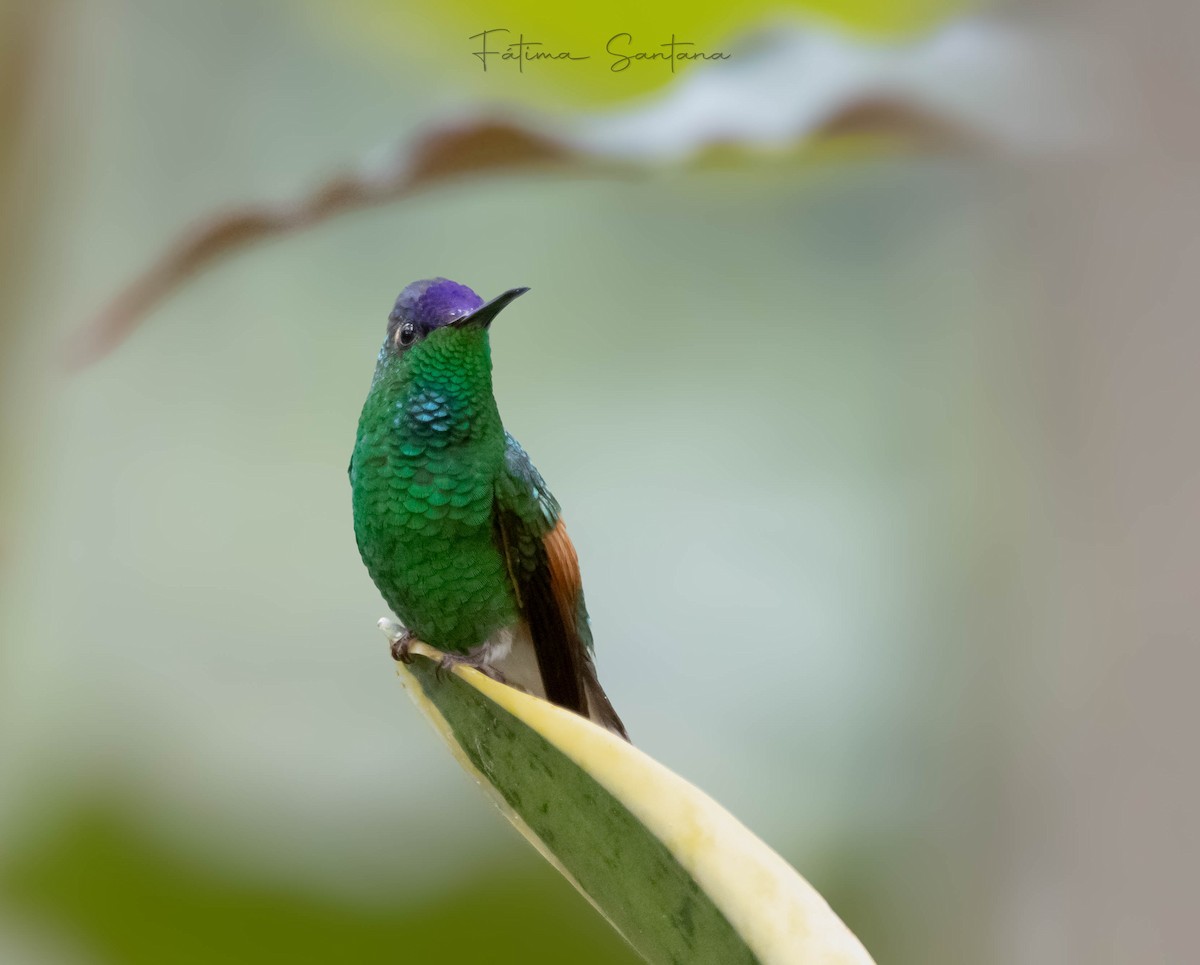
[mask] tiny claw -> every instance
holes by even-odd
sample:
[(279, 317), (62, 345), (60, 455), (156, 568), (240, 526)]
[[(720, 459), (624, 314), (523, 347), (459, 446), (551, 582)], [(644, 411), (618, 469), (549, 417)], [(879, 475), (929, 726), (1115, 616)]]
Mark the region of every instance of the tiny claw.
[(415, 638), (410, 631), (404, 630), (401, 634), (393, 638), (390, 647), (392, 658), (397, 661), (407, 665), (413, 663), (413, 658), (410, 652), (411, 646), (415, 642)]
[(507, 685), (507, 681), (502, 672), (488, 664), (483, 664), (477, 667), (482, 674), (499, 683)]

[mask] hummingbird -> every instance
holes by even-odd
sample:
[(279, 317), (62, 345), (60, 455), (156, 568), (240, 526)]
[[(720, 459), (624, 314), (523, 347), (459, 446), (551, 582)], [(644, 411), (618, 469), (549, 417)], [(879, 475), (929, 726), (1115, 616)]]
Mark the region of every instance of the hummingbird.
[(598, 681), (577, 555), (563, 523), (559, 505), (521, 445), (505, 430), (494, 398), (489, 332), (495, 316), (529, 288), (513, 288), (487, 302), (466, 286), (441, 277), (409, 283), (395, 301), (360, 418), (349, 470), (356, 541), (369, 575), (406, 630), (392, 644), (392, 657), (408, 663), (413, 640), (420, 640), (444, 652), (443, 667), (464, 663), (590, 719), (628, 740), (625, 729)]

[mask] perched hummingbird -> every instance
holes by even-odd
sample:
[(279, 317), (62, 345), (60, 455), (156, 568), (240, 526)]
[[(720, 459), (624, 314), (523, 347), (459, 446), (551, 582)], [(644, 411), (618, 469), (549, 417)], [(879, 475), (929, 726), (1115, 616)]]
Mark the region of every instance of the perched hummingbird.
[(564, 528), (558, 504), (521, 446), (503, 427), (493, 393), (488, 329), (498, 312), (529, 289), (516, 287), (486, 303), (468, 287), (440, 277), (409, 284), (396, 299), (362, 413), (349, 469), (357, 543), (368, 573), (407, 631), (393, 646), (394, 658), (407, 661), (412, 640), (417, 638), (447, 653), (447, 663), (467, 663), (591, 719), (627, 739), (625, 730), (598, 681), (576, 552)]

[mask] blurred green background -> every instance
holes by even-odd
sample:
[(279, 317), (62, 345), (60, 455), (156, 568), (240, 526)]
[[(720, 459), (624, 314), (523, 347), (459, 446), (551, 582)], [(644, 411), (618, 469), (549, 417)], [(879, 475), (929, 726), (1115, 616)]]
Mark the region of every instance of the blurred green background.
[[(439, 21), (413, 6), (101, 1), (6, 7), (0, 134), (3, 490), (0, 736), (0, 960), (8, 962), (631, 962), (620, 941), (473, 789), (400, 691), (375, 622), (386, 610), (358, 561), (344, 469), (389, 307), (407, 281), (444, 274), (489, 295), (519, 284), (533, 290), (493, 331), (497, 395), (505, 418), (559, 496), (581, 557), (603, 681), (639, 745), (713, 795), (806, 874), (882, 963), (994, 961), (1023, 942), (995, 935), (1029, 919), (1013, 899), (1014, 774), (1030, 777), (1021, 753), (1045, 739), (1035, 720), (1050, 697), (1038, 678), (1049, 599), (1046, 423), (1023, 251), (1013, 240), (1012, 176), (971, 161), (896, 153), (849, 161), (811, 156), (621, 182), (533, 176), (469, 183), (356, 215), (225, 262), (182, 290), (111, 356), (73, 376), (61, 370), (64, 340), (189, 220), (232, 201), (295, 195), (348, 161), (473, 101), (482, 83), (454, 41), (466, 7)], [(918, 25), (937, 7), (913, 7), (904, 19), (865, 3), (843, 19), (868, 31)], [(527, 101), (549, 99), (533, 79)]]

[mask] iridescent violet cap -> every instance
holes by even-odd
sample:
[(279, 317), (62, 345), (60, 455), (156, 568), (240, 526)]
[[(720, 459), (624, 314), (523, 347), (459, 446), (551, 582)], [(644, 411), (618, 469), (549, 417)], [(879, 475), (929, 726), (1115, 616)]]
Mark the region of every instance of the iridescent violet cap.
[(483, 299), (466, 286), (444, 278), (433, 278), (414, 282), (405, 287), (398, 297), (389, 318), (390, 323), (412, 322), (421, 333), (426, 333), (470, 314), (483, 304)]
[(444, 278), (436, 278), (412, 283), (401, 292), (389, 317), (387, 343), (401, 350), (433, 331), (445, 327), (487, 329), (497, 314), (515, 299), (530, 289), (524, 287), (511, 289), (486, 303), (468, 287)]

